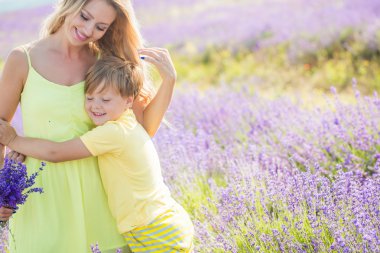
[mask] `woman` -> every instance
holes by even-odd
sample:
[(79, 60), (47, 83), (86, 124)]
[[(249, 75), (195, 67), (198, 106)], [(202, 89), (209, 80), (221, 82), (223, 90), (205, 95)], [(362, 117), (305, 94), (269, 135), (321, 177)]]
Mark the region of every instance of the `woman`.
[[(46, 24), (45, 35), (42, 39), (25, 47), (13, 49), (4, 66), (0, 82), (0, 117), (10, 122), (20, 101), (25, 135), (59, 141), (67, 140), (80, 135), (92, 128), (92, 124), (84, 110), (84, 75), (101, 55), (113, 55), (140, 64), (139, 53), (148, 62), (159, 61), (164, 58), (171, 62), (168, 52), (162, 49), (141, 49), (141, 39), (137, 30), (134, 15), (130, 3), (119, 0), (62, 0)], [(99, 176), (97, 160), (92, 158), (54, 164), (48, 164), (37, 180), (36, 186), (44, 188), (44, 194), (30, 196), (27, 202), (14, 216), (11, 221), (11, 228), (15, 238), (10, 240), (11, 252), (30, 253), (75, 253), (90, 252), (90, 245), (98, 242), (103, 252), (112, 252), (124, 246), (124, 241), (117, 231), (115, 222), (111, 217)], [(176, 75), (171, 81), (162, 84), (154, 98), (149, 103), (148, 92), (143, 93), (133, 106), (136, 117), (150, 135), (154, 135), (170, 102)], [(39, 167), (40, 161), (27, 157), (26, 164), (30, 173)], [(5, 220), (10, 216), (11, 210), (0, 207), (0, 219)]]

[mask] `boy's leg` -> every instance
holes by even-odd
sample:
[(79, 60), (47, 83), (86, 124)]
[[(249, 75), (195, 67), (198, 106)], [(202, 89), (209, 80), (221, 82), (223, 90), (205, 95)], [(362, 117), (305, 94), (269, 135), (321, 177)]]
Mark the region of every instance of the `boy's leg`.
[(180, 206), (175, 206), (171, 211), (166, 212), (157, 218), (147, 226), (140, 227), (124, 234), (128, 244), (133, 252), (165, 252), (169, 251), (174, 252), (191, 252), (193, 248), (194, 227), (186, 211)]

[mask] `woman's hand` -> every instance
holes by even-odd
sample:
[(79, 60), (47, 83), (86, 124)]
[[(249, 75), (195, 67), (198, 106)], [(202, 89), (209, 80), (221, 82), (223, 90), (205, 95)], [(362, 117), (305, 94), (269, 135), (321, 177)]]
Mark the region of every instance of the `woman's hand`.
[(0, 119), (0, 143), (7, 146), (17, 137), (17, 134), (14, 128), (6, 121)]
[(142, 59), (154, 65), (157, 69), (160, 75), (164, 82), (169, 82), (174, 84), (176, 80), (177, 76), (177, 74), (173, 63), (168, 50), (164, 48), (161, 48), (154, 47), (150, 48), (146, 48), (140, 49), (138, 51), (140, 55), (141, 59)]
[(14, 210), (9, 208), (4, 207), (0, 207), (0, 221), (5, 221), (9, 220), (9, 219), (12, 215), (14, 212)]

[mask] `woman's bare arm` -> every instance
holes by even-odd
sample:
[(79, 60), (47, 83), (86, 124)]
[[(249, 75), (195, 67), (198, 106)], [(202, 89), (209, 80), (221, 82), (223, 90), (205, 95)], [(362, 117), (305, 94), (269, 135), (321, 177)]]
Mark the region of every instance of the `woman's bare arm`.
[[(17, 108), (27, 75), (28, 71), (28, 65), (26, 56), (22, 49), (18, 48), (13, 50), (9, 55), (3, 67), (2, 71), (0, 75), (0, 118), (9, 122), (12, 118)], [(0, 207), (0, 221), (6, 221), (12, 216), (13, 210), (4, 207)], [(0, 145), (0, 168), (2, 168), (4, 161), (4, 155), (5, 149), (3, 145)]]
[[(0, 118), (4, 120), (10, 122), (17, 108), (27, 75), (28, 71), (28, 66), (27, 59), (25, 54), (21, 48), (17, 48), (12, 50), (7, 59), (3, 67), (0, 77)], [(4, 146), (0, 144), (0, 164), (2, 168), (4, 156)]]
[(144, 60), (154, 65), (157, 69), (162, 79), (162, 82), (156, 94), (149, 104), (145, 108), (145, 103), (141, 100), (137, 100), (134, 102), (133, 109), (137, 119), (151, 137), (155, 135), (159, 127), (171, 101), (173, 91), (177, 76), (175, 69), (168, 50), (160, 48), (145, 48), (138, 51)]

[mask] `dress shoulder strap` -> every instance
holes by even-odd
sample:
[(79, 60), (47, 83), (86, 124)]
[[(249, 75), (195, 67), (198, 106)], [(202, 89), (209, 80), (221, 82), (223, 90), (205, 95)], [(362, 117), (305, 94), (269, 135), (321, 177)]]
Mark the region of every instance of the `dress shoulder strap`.
[(29, 53), (28, 46), (26, 45), (24, 45), (20, 47), (24, 50), (24, 51), (26, 55), (28, 63), (29, 69), (31, 66), (31, 62)]

